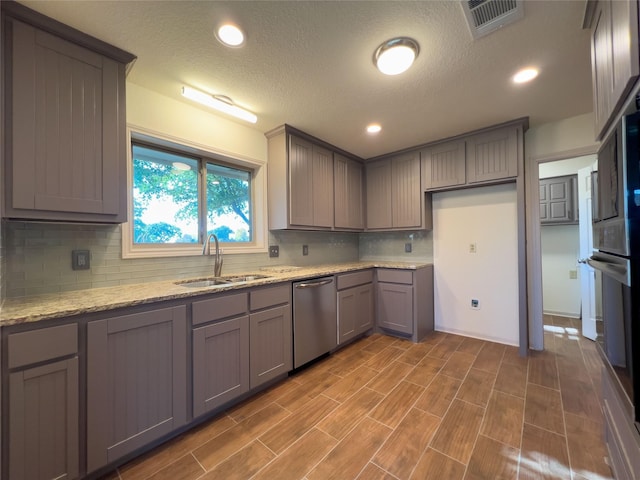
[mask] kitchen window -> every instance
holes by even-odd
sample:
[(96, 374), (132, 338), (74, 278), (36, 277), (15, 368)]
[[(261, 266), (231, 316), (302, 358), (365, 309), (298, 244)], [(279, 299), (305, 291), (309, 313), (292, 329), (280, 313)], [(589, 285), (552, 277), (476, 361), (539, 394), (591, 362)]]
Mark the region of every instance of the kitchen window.
[(264, 211), (257, 206), (256, 198), (262, 198), (264, 193), (262, 165), (166, 140), (139, 133), (131, 132), (129, 171), (130, 180), (129, 223), (123, 226), (123, 258), (192, 255), (201, 255), (204, 239), (211, 233), (216, 234), (226, 253), (247, 253), (264, 251)]

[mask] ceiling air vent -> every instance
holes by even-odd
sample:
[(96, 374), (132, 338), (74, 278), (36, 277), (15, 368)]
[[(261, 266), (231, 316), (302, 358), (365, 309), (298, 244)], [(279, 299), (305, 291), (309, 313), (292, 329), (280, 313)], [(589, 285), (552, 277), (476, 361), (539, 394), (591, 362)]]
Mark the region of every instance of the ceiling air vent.
[(471, 33), (474, 38), (478, 38), (488, 34), (506, 25), (514, 22), (524, 17), (524, 9), (522, 0), (466, 0), (461, 2)]

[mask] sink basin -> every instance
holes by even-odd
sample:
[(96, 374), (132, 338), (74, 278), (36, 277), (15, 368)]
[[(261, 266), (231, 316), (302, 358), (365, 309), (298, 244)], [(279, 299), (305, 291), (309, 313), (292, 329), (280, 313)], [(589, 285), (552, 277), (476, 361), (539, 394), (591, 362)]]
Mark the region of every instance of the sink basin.
[(189, 280), (176, 282), (176, 285), (193, 288), (210, 287), (246, 282), (260, 279), (269, 278), (269, 276), (265, 275), (256, 274), (254, 275), (247, 275), (229, 276), (200, 280)]
[(231, 283), (228, 280), (220, 278), (214, 278), (216, 279), (198, 280), (190, 281), (176, 282), (176, 284), (180, 286), (193, 288), (208, 287), (224, 285), (227, 285)]

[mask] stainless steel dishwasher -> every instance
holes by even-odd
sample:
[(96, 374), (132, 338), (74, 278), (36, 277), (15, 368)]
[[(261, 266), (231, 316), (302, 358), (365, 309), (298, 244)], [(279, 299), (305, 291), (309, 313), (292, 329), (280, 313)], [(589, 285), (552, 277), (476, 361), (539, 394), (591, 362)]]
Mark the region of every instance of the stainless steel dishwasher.
[(337, 345), (336, 292), (334, 277), (321, 277), (293, 283), (293, 320), (294, 368), (297, 368), (313, 360), (334, 349)]

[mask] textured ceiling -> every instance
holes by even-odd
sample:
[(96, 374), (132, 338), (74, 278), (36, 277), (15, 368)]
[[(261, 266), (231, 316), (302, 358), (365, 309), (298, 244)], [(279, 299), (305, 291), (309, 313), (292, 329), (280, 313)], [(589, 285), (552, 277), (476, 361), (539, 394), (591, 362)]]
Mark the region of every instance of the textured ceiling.
[[(181, 101), (180, 87), (185, 84), (217, 94), (225, 94), (260, 117), (255, 127), (263, 133), (285, 122), (363, 158), (368, 158), (528, 115), (532, 126), (592, 111), (589, 32), (581, 28), (585, 1), (525, 1), (525, 18), (474, 42), (470, 33), (459, 1), (233, 1), (20, 1), (27, 6), (138, 56), (127, 80)], [(381, 42), (396, 36), (413, 36), (422, 48), (414, 66), (402, 75), (390, 77), (379, 73), (372, 64), (372, 53)], [(213, 36), (214, 25), (229, 18), (243, 27), (248, 37), (243, 48), (224, 48)], [(535, 64), (541, 71), (539, 78), (527, 85), (513, 85), (509, 78), (518, 68)], [(382, 124), (383, 131), (375, 138), (365, 133), (365, 125), (374, 121)]]

